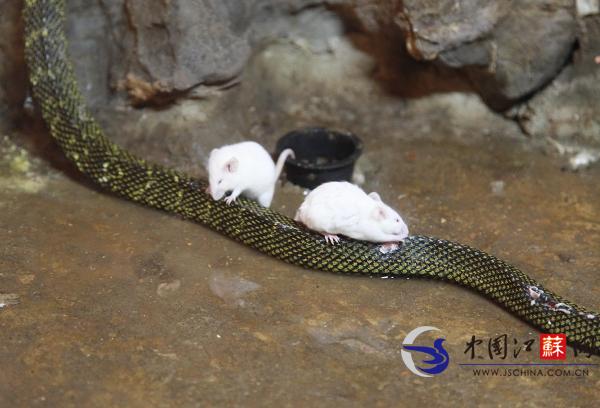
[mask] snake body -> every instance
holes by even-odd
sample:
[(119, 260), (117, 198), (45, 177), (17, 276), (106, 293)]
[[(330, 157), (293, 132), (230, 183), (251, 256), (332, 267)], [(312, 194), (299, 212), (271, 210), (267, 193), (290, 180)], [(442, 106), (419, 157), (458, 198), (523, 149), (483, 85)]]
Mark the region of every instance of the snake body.
[(383, 253), (376, 244), (347, 240), (336, 246), (326, 244), (321, 235), (307, 230), (289, 218), (242, 197), (232, 206), (212, 200), (204, 191), (206, 183), (171, 169), (165, 168), (136, 157), (107, 139), (87, 108), (80, 93), (67, 52), (67, 42), (64, 28), (65, 0), (25, 0), (24, 10), (25, 32), (25, 50), (32, 89), (52, 136), (79, 170), (105, 189), (132, 201), (193, 220), (268, 255), (301, 267), (331, 272), (426, 278), (451, 282), (473, 289), (544, 332), (565, 333), (572, 346), (600, 353), (600, 316), (565, 300), (544, 288), (515, 267), (488, 254), (458, 243), (421, 236), (410, 236), (397, 251)]

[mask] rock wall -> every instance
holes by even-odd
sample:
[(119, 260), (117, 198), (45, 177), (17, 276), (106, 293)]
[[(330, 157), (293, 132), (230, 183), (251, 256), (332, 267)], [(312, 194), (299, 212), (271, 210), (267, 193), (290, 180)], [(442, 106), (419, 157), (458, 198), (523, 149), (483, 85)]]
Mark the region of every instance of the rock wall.
[(579, 49), (575, 52), (572, 62), (554, 79), (550, 85), (536, 94), (529, 100), (515, 107), (511, 113), (521, 126), (525, 133), (540, 138), (549, 138), (561, 144), (565, 144), (567, 150), (576, 146), (587, 146), (597, 149), (600, 145), (600, 65), (596, 60), (600, 53), (600, 20), (597, 14), (600, 8), (598, 1), (591, 1), (596, 7), (592, 9), (594, 14), (581, 17), (579, 23)]
[(0, 132), (5, 131), (11, 127), (18, 116), (22, 108), (26, 93), (26, 76), (23, 51), (21, 15), (20, 8), (21, 8), (20, 1), (6, 0), (0, 0), (0, 114)]
[[(270, 108), (287, 104), (286, 91), (270, 92), (268, 80), (250, 66), (269, 45), (285, 43), (313, 55), (326, 56), (340, 71), (340, 79), (346, 71), (359, 70), (385, 95), (409, 103), (419, 97), (435, 97), (438, 93), (461, 92), (478, 94), (491, 110), (504, 114), (518, 123), (526, 134), (543, 137), (548, 136), (593, 146), (600, 146), (599, 126), (595, 116), (600, 84), (597, 80), (599, 66), (592, 59), (600, 53), (598, 5), (596, 0), (509, 0), (497, 2), (478, 0), (257, 0), (209, 0), (203, 1), (81, 0), (68, 3), (68, 33), (70, 49), (83, 92), (93, 110), (112, 118), (109, 125), (121, 129), (123, 121), (155, 114), (164, 116), (164, 110), (191, 109), (188, 102), (199, 101), (195, 111), (204, 113), (200, 122), (204, 123), (223, 113), (223, 109), (212, 109), (210, 104), (219, 99), (229, 103), (241, 96), (232, 91), (245, 81), (252, 81), (263, 88), (247, 92), (246, 101), (260, 100), (265, 110), (256, 114), (268, 114)], [(0, 31), (0, 127), (7, 128), (16, 123), (27, 95), (21, 36), (20, 0), (1, 0)], [(349, 44), (369, 59), (356, 58), (339, 65), (332, 62), (342, 54), (335, 51), (341, 41)], [(307, 71), (295, 73), (297, 83), (318, 93), (319, 79)], [(355, 113), (363, 111), (360, 100), (348, 100), (348, 94), (334, 89), (331, 95), (338, 105), (356, 106)], [(238, 119), (227, 117), (242, 128), (250, 126), (239, 112)], [(162, 133), (175, 131), (171, 123)], [(363, 64), (351, 68), (347, 64)]]

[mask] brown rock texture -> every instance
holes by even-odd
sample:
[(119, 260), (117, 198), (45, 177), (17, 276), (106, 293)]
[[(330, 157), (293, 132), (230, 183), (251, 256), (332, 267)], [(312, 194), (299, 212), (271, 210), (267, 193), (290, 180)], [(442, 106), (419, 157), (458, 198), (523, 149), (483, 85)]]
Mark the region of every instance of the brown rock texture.
[[(331, 55), (340, 62), (335, 50), (336, 41), (343, 39), (373, 59), (373, 68), (364, 74), (401, 101), (451, 92), (473, 92), (479, 95), (492, 110), (503, 112), (516, 106), (519, 113), (512, 116), (528, 134), (558, 136), (583, 132), (585, 137), (573, 138), (585, 143), (598, 141), (593, 108), (599, 86), (595, 78), (598, 66), (592, 62), (598, 51), (594, 38), (600, 19), (594, 9), (570, 0), (508, 0), (497, 2), (478, 0), (252, 0), (241, 2), (234, 0), (211, 0), (201, 1), (82, 0), (68, 3), (67, 28), (71, 54), (82, 91), (93, 110), (113, 112), (114, 122), (119, 120), (114, 111), (146, 106), (176, 109), (179, 102), (220, 98), (230, 88), (248, 79), (245, 75), (256, 56), (272, 43), (292, 44), (312, 54)], [(0, 58), (7, 63), (0, 64), (0, 128), (14, 127), (28, 95), (22, 48), (21, 0), (3, 0), (0, 18)], [(312, 73), (295, 80), (308, 89), (320, 88)], [(555, 123), (565, 121), (565, 115), (556, 108), (558, 100), (569, 110), (567, 127)], [(279, 94), (279, 100), (270, 100), (274, 107), (287, 103), (285, 94)], [(258, 98), (272, 98), (266, 94), (259, 96), (261, 84), (255, 83)], [(361, 105), (361, 100), (343, 100), (343, 104)], [(336, 64), (343, 70), (362, 69)], [(580, 69), (581, 61), (586, 61), (588, 68)]]
[(22, 108), (26, 97), (26, 72), (24, 68), (23, 46), (22, 35), (22, 24), (20, 16), (20, 2), (7, 0), (2, 0), (0, 3), (0, 45), (0, 131), (10, 128), (15, 117)]

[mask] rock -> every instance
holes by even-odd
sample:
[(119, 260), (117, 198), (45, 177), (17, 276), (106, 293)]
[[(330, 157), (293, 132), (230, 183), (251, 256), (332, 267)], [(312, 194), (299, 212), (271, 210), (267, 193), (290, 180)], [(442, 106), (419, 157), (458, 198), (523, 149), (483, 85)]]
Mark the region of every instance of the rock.
[(103, 106), (109, 103), (111, 95), (111, 86), (109, 74), (111, 66), (118, 64), (114, 54), (123, 38), (116, 35), (117, 28), (112, 24), (108, 17), (110, 9), (120, 5), (122, 8), (122, 1), (111, 0), (107, 1), (89, 0), (67, 1), (67, 16), (66, 33), (69, 40), (69, 52), (74, 64), (75, 72), (78, 79), (80, 89), (90, 106)]
[[(578, 139), (595, 142), (595, 122), (591, 119), (595, 105), (596, 74), (590, 70), (564, 69), (571, 62), (576, 42), (587, 52), (596, 48), (596, 54), (582, 56), (591, 63), (600, 53), (597, 44), (597, 1), (531, 0), (516, 2), (491, 2), (480, 0), (250, 0), (242, 2), (235, 0), (180, 0), (144, 2), (140, 0), (84, 0), (68, 3), (67, 24), (69, 47), (82, 92), (101, 124), (115, 140), (135, 150), (136, 146), (162, 152), (168, 165), (171, 157), (186, 156), (180, 163), (201, 156), (224, 134), (235, 140), (270, 132), (279, 115), (305, 122), (328, 122), (335, 111), (342, 122), (356, 127), (356, 118), (367, 111), (358, 92), (341, 92), (359, 88), (374, 90), (379, 85), (400, 103), (413, 104), (423, 97), (440, 94), (458, 95), (476, 91), (491, 108), (502, 111), (535, 96), (515, 117), (528, 133), (541, 134), (556, 127), (556, 120), (575, 113), (584, 119), (567, 120), (568, 126), (560, 126), (559, 137), (583, 133)], [(6, 0), (0, 20), (0, 57), (10, 62), (0, 66), (0, 129), (22, 109), (27, 93), (19, 15), (22, 2)], [(273, 72), (256, 72), (261, 52), (274, 43), (293, 46), (302, 51), (295, 68), (286, 60), (270, 62)], [(230, 87), (247, 80), (243, 104)], [(161, 110), (130, 110), (130, 106), (168, 106)], [(362, 58), (344, 59), (349, 46)], [(369, 103), (383, 106), (387, 96), (374, 97)], [(314, 55), (328, 56), (315, 64)], [(299, 82), (305, 93), (295, 92)], [(548, 85), (560, 74), (556, 84)], [(288, 49), (281, 55), (293, 55)]]
[(583, 17), (590, 15), (597, 14), (600, 12), (600, 0), (576, 0), (576, 8), (578, 16)]
[(489, 105), (496, 110), (504, 110), (548, 84), (568, 62), (576, 42), (576, 21), (569, 8), (558, 5), (545, 8), (537, 4), (532, 4), (527, 7), (513, 9), (491, 33), (491, 37), (482, 41), (489, 50), (488, 64), (484, 67), (465, 67), (466, 72), (475, 88)]
[(21, 5), (21, 1), (8, 1), (4, 0), (1, 5), (0, 24), (0, 131), (5, 131), (14, 126), (14, 119), (21, 110), (26, 96), (27, 81), (24, 66), (23, 43), (22, 36)]
[(134, 37), (132, 53), (135, 57), (129, 61), (130, 65), (129, 71), (139, 75), (145, 74), (151, 83), (158, 81), (166, 88), (175, 91), (184, 91), (200, 84), (217, 83), (229, 80), (240, 73), (250, 55), (250, 49), (243, 35), (248, 25), (247, 21), (240, 20), (236, 21), (226, 3), (218, 0), (200, 2), (189, 0), (177, 0), (169, 2), (148, 2), (140, 0), (125, 0), (125, 9), (131, 29), (130, 35)]
[[(490, 2), (483, 0), (457, 0), (427, 1), (409, 0), (404, 2), (403, 9), (396, 18), (396, 22), (407, 34), (407, 49), (416, 59), (433, 60), (443, 53), (463, 55), (467, 55), (470, 53), (461, 51), (462, 46), (473, 49), (473, 44), (481, 46), (478, 42), (485, 36), (492, 32), (500, 19), (504, 18), (508, 12), (508, 6), (502, 2)], [(457, 58), (452, 65), (459, 67), (467, 65)]]
[(443, 64), (463, 70), (470, 79), (474, 87), (492, 108), (499, 110), (506, 109), (522, 98), (530, 94), (548, 83), (566, 63), (575, 43), (576, 24), (571, 1), (534, 1), (520, 2), (518, 8), (511, 3), (476, 0), (422, 2), (415, 0), (405, 1), (403, 10), (395, 20), (406, 34), (407, 48), (413, 57), (425, 60), (437, 59)]
[[(68, 38), (72, 39), (69, 51), (76, 64), (76, 71), (82, 89), (90, 106), (105, 106), (110, 100), (114, 89), (127, 91), (134, 105), (162, 105), (184, 96), (205, 97), (206, 93), (202, 86), (222, 87), (236, 82), (251, 55), (252, 45), (258, 46), (264, 38), (284, 36), (291, 28), (289, 13), (294, 13), (309, 5), (323, 2), (306, 0), (283, 0), (275, 3), (267, 0), (254, 0), (241, 3), (233, 0), (211, 0), (200, 2), (189, 0), (176, 0), (168, 2), (147, 2), (139, 0), (85, 0), (69, 4), (67, 30)], [(90, 49), (96, 50), (96, 58), (89, 58)]]
[(491, 182), (490, 183), (490, 188), (493, 195), (500, 196), (504, 194), (505, 188), (505, 182), (502, 180), (496, 180)]
[(157, 292), (158, 296), (163, 297), (167, 297), (176, 292), (180, 289), (181, 285), (181, 281), (178, 279), (172, 280), (174, 281), (160, 283), (157, 288)]
[[(453, 68), (469, 79), (473, 87), (491, 107), (497, 110), (504, 110), (541, 88), (554, 78), (567, 62), (576, 42), (576, 21), (573, 3), (567, 0), (532, 0), (517, 2), (492, 2), (481, 0), (383, 0), (375, 2), (354, 1), (341, 2), (340, 8), (351, 26), (355, 26), (372, 36), (380, 36), (385, 41), (403, 41), (410, 56), (418, 61), (432, 61), (440, 66)], [(443, 89), (443, 75), (437, 78), (439, 88)], [(422, 65), (412, 68), (421, 70), (427, 69)], [(401, 50), (396, 50), (397, 55), (401, 55)]]
[(596, 162), (600, 159), (600, 155), (596, 152), (589, 151), (585, 150), (581, 151), (569, 159), (569, 164), (571, 169), (575, 171), (580, 169), (584, 169)]
[(573, 59), (573, 63), (563, 70), (559, 76), (547, 87), (526, 102), (514, 109), (511, 113), (526, 133), (537, 138), (549, 138), (565, 146), (586, 146), (596, 149), (600, 149), (600, 124), (597, 119), (600, 111), (600, 67), (594, 60), (600, 53), (600, 43), (596, 40), (600, 34), (600, 19), (596, 18), (587, 18), (582, 22), (579, 36), (579, 48)]
[(569, 68), (555, 81), (547, 88), (516, 110), (516, 118), (525, 132), (537, 138), (545, 138), (549, 137), (564, 144), (573, 145), (582, 145), (600, 148), (600, 124), (598, 120), (598, 112), (600, 112), (600, 102), (598, 85), (600, 81), (600, 69), (594, 74), (576, 76), (574, 68)]
[(0, 293), (0, 309), (5, 307), (7, 306), (11, 306), (16, 305), (20, 303), (20, 297), (18, 294), (8, 293)]
[[(68, 3), (67, 36), (71, 39), (69, 51), (74, 61), (80, 86), (90, 106), (104, 106), (110, 101), (113, 88), (127, 90), (135, 104), (153, 103), (161, 104), (198, 85), (226, 82), (238, 75), (247, 61), (250, 50), (245, 38), (234, 30), (236, 26), (230, 17), (228, 7), (222, 2), (215, 0), (200, 2), (188, 0), (179, 0), (168, 2), (146, 2), (138, 0), (85, 0)], [(96, 56), (90, 59), (90, 50), (94, 50)]]
[(209, 284), (210, 291), (228, 304), (238, 306), (245, 306), (246, 302), (243, 298), (246, 294), (260, 289), (260, 285), (252, 281), (247, 280), (239, 276), (229, 276), (219, 272), (220, 273), (215, 273), (210, 277)]

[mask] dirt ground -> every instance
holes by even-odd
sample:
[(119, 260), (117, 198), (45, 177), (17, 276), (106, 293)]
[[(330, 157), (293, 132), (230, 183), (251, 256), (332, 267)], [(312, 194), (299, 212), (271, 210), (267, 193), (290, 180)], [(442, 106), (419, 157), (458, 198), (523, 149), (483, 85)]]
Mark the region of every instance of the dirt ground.
[[(0, 292), (5, 305), (0, 310), (0, 406), (334, 406), (466, 405), (533, 406), (544, 404), (582, 406), (595, 402), (600, 381), (600, 366), (585, 366), (588, 375), (562, 374), (539, 376), (523, 373), (506, 376), (478, 376), (463, 363), (539, 363), (537, 331), (477, 294), (449, 284), (429, 281), (342, 276), (304, 270), (271, 259), (195, 224), (112, 197), (20, 150), (5, 138), (0, 163)], [(392, 136), (366, 139), (365, 154), (359, 165), (367, 190), (376, 190), (403, 215), (413, 233), (441, 237), (469, 244), (515, 264), (551, 290), (593, 310), (600, 310), (600, 202), (599, 165), (580, 172), (565, 171), (561, 160), (524, 140), (491, 136), (477, 141), (405, 140)], [(413, 328), (430, 325), (440, 329), (450, 356), (449, 369), (430, 379), (411, 374), (401, 359), (402, 340)], [(302, 190), (287, 184), (278, 190), (273, 208), (291, 216), (302, 199)], [(488, 340), (507, 334), (507, 359), (488, 355)], [(569, 347), (567, 363), (600, 364), (600, 357), (575, 356)], [(472, 335), (482, 340), (473, 359), (465, 348)], [(535, 339), (531, 352), (524, 349), (528, 339)]]

